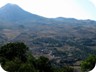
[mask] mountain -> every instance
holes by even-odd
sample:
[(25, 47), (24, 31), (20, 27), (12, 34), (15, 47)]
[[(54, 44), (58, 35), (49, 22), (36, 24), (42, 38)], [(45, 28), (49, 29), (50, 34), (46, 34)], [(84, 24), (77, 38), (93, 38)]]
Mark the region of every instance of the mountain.
[(66, 18), (62, 17), (54, 18), (47, 18), (30, 13), (24, 10), (17, 5), (13, 4), (8, 4), (0, 8), (0, 45), (2, 45), (8, 42), (24, 42), (30, 49), (35, 56), (42, 55), (49, 57), (52, 61), (60, 63), (61, 65), (67, 63), (74, 63), (85, 58), (90, 54), (92, 54), (96, 55), (96, 21), (90, 20), (79, 20), (72, 18)]
[(52, 18), (58, 21), (62, 21), (69, 22), (77, 21), (77, 19), (73, 18), (66, 18), (62, 17), (58, 17), (56, 18)]
[(15, 4), (11, 4), (9, 3), (7, 4), (1, 8), (0, 9), (0, 20), (9, 21), (13, 22), (20, 21), (29, 20), (27, 21), (33, 20), (31, 21), (38, 20), (43, 20), (46, 18), (33, 14), (32, 14), (24, 10), (17, 5)]

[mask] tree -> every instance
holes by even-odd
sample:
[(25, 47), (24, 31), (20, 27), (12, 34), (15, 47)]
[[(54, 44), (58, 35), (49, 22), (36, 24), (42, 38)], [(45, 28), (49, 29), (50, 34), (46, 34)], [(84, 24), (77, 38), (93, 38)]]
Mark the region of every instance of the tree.
[(5, 45), (0, 48), (0, 57), (4, 58), (5, 59), (11, 60), (15, 58), (16, 57), (23, 61), (27, 60), (26, 59), (26, 52), (28, 51), (28, 47), (23, 43), (18, 43), (20, 42), (16, 43), (9, 43)]
[(1, 66), (5, 69), (3, 70), (5, 70), (9, 72), (17, 72), (20, 67), (22, 63), (22, 61), (17, 58), (14, 58), (16, 59), (9, 61), (11, 60), (8, 60), (5, 62), (6, 63)]
[(83, 72), (92, 70), (95, 66), (96, 60), (96, 56), (94, 55), (90, 55), (88, 58), (81, 62), (81, 68)]
[(27, 63), (23, 63), (23, 65), (22, 63), (18, 71), (19, 72), (38, 72), (38, 70), (36, 70), (32, 64)]
[(43, 56), (41, 56), (37, 59), (36, 63), (36, 67), (39, 71), (40, 72), (52, 72), (52, 67), (50, 63), (49, 59)]
[(21, 65), (22, 64), (26, 62), (27, 60), (27, 55), (28, 47), (23, 43), (18, 43), (20, 42), (16, 43), (9, 43), (0, 47), (0, 62), (3, 68), (8, 71), (11, 72), (17, 72)]
[(58, 68), (53, 68), (53, 71), (56, 72), (74, 72), (74, 69), (68, 66), (64, 66), (66, 67), (58, 67), (60, 68), (56, 67)]

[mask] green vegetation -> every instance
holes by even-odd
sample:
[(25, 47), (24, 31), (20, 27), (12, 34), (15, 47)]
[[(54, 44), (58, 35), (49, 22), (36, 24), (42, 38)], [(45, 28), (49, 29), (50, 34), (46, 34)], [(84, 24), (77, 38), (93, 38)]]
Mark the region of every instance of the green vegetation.
[(24, 43), (9, 43), (5, 45), (0, 48), (0, 62), (2, 66), (6, 71), (13, 72), (73, 72), (73, 68), (68, 67), (64, 66), (66, 67), (60, 67), (62, 68), (53, 66), (48, 58), (41, 56), (38, 58), (33, 57), (28, 48)]
[(95, 66), (96, 60), (96, 56), (94, 55), (90, 55), (88, 58), (83, 61), (82, 60), (81, 67), (82, 71), (84, 72), (92, 70)]
[(0, 48), (0, 56), (4, 58), (5, 59), (12, 60), (17, 57), (18, 58), (24, 62), (25, 60), (26, 62), (26, 52), (28, 51), (28, 47), (23, 43), (9, 43), (5, 45)]
[(67, 67), (65, 67), (54, 69), (54, 72), (74, 72), (74, 69), (66, 66)]

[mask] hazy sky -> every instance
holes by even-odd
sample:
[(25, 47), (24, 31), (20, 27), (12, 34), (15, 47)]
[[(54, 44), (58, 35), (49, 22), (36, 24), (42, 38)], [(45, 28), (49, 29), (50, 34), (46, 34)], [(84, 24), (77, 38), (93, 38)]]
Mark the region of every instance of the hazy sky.
[(66, 17), (70, 18), (85, 19), (91, 19), (96, 20), (96, 0), (0, 0), (0, 7), (4, 6), (6, 3), (10, 3), (17, 4), (25, 10), (35, 14), (50, 18), (59, 17)]

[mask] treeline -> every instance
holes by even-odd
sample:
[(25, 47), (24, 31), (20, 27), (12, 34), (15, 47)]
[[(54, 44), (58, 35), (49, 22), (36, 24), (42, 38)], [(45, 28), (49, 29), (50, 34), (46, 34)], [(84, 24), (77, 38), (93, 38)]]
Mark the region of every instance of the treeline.
[(5, 45), (0, 47), (0, 62), (2, 66), (6, 71), (11, 72), (73, 72), (74, 69), (70, 67), (67, 66), (63, 67), (57, 67), (51, 64), (50, 60), (48, 58), (41, 56), (37, 58), (36, 58), (33, 56), (32, 56), (31, 52), (30, 52), (28, 47), (23, 43), (9, 43)]

